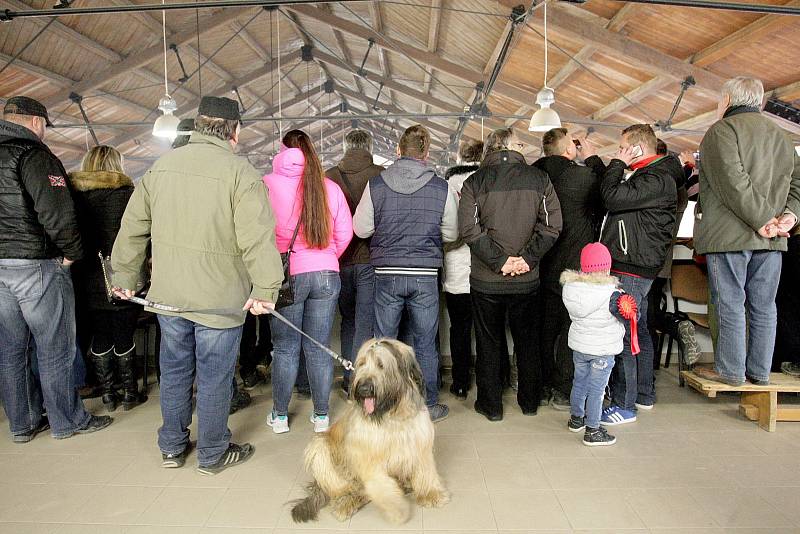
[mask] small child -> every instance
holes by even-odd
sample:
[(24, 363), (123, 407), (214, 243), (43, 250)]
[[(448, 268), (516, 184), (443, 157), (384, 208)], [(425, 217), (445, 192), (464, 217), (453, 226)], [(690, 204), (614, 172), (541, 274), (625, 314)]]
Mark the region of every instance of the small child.
[(562, 297), (572, 322), (569, 332), (568, 345), (573, 351), (574, 377), (570, 400), (571, 416), (567, 426), (571, 432), (579, 432), (585, 429), (583, 444), (589, 446), (613, 445), (617, 440), (599, 424), (603, 405), (604, 392), (615, 363), (615, 355), (622, 353), (625, 330), (622, 321), (636, 316), (635, 302), (619, 288), (619, 279), (610, 275), (611, 257), (607, 248), (601, 243), (590, 243), (581, 250), (581, 272), (565, 270), (559, 279), (563, 286)]

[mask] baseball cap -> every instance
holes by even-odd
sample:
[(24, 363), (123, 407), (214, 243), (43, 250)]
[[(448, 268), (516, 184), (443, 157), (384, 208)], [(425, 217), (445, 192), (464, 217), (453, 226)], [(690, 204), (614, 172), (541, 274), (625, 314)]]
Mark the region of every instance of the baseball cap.
[(48, 127), (52, 127), (53, 125), (49, 118), (46, 107), (38, 101), (32, 98), (24, 96), (15, 96), (8, 99), (3, 110), (4, 113), (25, 115), (32, 116), (36, 116), (44, 118)]

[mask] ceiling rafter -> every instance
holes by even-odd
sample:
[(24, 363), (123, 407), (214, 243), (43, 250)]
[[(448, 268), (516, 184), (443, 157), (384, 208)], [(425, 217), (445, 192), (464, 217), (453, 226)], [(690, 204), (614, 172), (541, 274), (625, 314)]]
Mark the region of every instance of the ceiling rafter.
[[(376, 32), (381, 33), (383, 32), (383, 20), (382, 18), (380, 2), (374, 1), (370, 1), (368, 5), (372, 19), (373, 28)], [(378, 55), (379, 65), (384, 77), (391, 78), (391, 74), (390, 65), (384, 48), (378, 46)], [(393, 104), (397, 106), (397, 100), (393, 90), (389, 90), (388, 93)]]
[[(83, 95), (94, 89), (101, 87), (116, 78), (148, 64), (163, 55), (163, 45), (159, 43), (134, 52), (88, 79), (82, 80), (69, 88), (46, 99), (42, 102), (48, 107), (55, 107), (69, 100), (69, 94), (73, 92)], [(242, 15), (244, 11), (231, 9), (200, 19), (200, 30), (201, 34), (219, 27)], [(196, 37), (196, 28), (173, 34), (172, 41), (176, 44), (180, 45)]]

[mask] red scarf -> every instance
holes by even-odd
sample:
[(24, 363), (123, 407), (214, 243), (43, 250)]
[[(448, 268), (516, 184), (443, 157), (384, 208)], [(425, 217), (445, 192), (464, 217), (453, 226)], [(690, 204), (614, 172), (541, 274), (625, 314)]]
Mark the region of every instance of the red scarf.
[(648, 157), (630, 165), (630, 168), (635, 171), (641, 168), (645, 167), (654, 162), (666, 156), (658, 155), (654, 155), (649, 157)]

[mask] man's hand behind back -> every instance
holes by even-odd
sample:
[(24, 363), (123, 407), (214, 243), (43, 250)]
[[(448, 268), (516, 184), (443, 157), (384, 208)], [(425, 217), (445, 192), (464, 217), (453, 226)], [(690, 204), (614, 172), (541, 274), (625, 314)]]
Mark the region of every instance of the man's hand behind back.
[(243, 308), (244, 311), (248, 311), (254, 315), (259, 315), (268, 314), (275, 310), (275, 304), (271, 302), (257, 299), (249, 298)]

